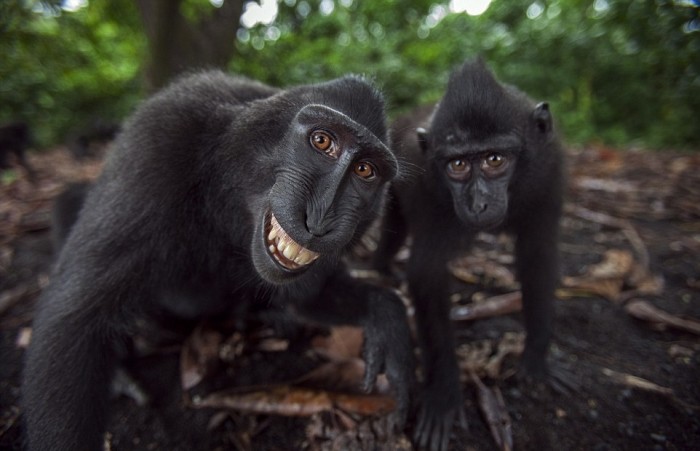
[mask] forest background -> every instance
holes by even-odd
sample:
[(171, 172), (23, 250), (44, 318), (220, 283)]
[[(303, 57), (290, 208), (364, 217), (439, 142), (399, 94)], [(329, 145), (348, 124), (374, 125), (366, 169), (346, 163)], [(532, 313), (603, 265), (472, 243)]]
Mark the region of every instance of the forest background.
[(371, 76), (386, 93), (392, 115), (441, 97), (450, 71), (466, 59), (481, 54), (503, 81), (517, 85), (536, 99), (549, 101), (568, 144), (593, 144), (629, 148), (668, 149), (699, 149), (698, 116), (700, 112), (700, 9), (698, 0), (453, 0), (445, 2), (433, 0), (263, 0), (256, 2), (241, 0), (54, 0), (48, 1), (17, 0), (0, 3), (0, 123), (21, 120), (31, 125), (37, 149), (65, 142), (70, 134), (100, 122), (119, 122), (145, 97), (180, 72), (201, 66), (220, 67), (279, 87), (325, 80), (351, 72)]

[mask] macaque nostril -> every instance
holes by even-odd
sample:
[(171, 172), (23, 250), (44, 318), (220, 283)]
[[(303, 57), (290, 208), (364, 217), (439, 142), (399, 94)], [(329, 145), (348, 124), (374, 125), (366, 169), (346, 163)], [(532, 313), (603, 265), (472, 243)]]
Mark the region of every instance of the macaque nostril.
[(307, 217), (305, 222), (306, 230), (312, 235), (316, 237), (321, 237), (327, 233), (324, 228), (323, 225), (318, 223), (319, 222), (312, 221)]
[(329, 232), (327, 229), (322, 226), (307, 223), (307, 229), (309, 233), (316, 237), (321, 237), (325, 235)]
[(321, 218), (314, 219), (312, 215), (306, 214), (304, 223), (306, 229), (309, 233), (315, 237), (322, 237), (330, 233), (332, 230), (328, 220)]
[(484, 213), (487, 209), (488, 208), (488, 204), (483, 202), (474, 202), (469, 208), (470, 211), (474, 214), (480, 214)]

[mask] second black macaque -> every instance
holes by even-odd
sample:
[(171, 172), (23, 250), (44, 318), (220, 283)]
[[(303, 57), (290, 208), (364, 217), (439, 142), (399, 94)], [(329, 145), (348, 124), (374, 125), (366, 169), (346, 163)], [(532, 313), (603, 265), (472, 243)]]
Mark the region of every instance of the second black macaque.
[(467, 62), (451, 75), (446, 94), (436, 107), (422, 107), (392, 124), (393, 141), (397, 155), (415, 167), (416, 176), (403, 179), (392, 184), (392, 202), (389, 206), (375, 260), (377, 269), (388, 272), (392, 258), (408, 234), (414, 237), (406, 274), (414, 306), (424, 370), (424, 385), (414, 434), (418, 447), (446, 451), (455, 419), (464, 421), (458, 368), (454, 350), (455, 343), (449, 317), (450, 310), (447, 261), (468, 250), (479, 231), (506, 231), (514, 234), (517, 271), (522, 289), (526, 344), (520, 368), (527, 377), (548, 378), (547, 352), (552, 332), (553, 298), (558, 279), (558, 233), (564, 181), (563, 153), (554, 132), (550, 111), (546, 103), (536, 104), (515, 88), (499, 83), (481, 60)]
[(282, 305), (306, 320), (326, 324), (352, 324), (364, 327), (365, 388), (371, 387), (379, 371), (385, 371), (396, 393), (399, 412), (406, 412), (414, 371), (412, 343), (403, 304), (395, 292), (351, 278), (343, 264), (343, 253), (359, 239), (381, 210), (387, 185), (399, 172), (397, 160), (388, 147), (382, 95), (364, 79), (350, 76), (325, 83), (282, 90), (215, 71), (196, 74), (179, 80), (144, 103), (125, 125), (107, 159), (102, 175), (86, 192), (79, 186), (60, 200), (54, 220), (63, 225), (55, 240), (63, 245), (50, 280), (39, 301), (23, 377), (22, 398), (29, 450), (95, 450), (103, 448), (103, 434), (109, 418), (108, 389), (119, 359), (140, 324), (168, 317), (195, 319), (228, 315), (247, 302), (262, 307)]

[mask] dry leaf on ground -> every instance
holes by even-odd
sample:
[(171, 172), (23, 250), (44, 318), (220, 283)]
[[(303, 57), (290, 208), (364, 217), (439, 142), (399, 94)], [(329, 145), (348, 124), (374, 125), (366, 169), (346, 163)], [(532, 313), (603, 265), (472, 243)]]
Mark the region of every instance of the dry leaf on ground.
[(589, 266), (583, 276), (571, 277), (564, 277), (562, 281), (563, 289), (558, 290), (558, 295), (562, 296), (577, 295), (584, 293), (601, 296), (614, 302), (621, 302), (633, 295), (642, 294), (659, 294), (663, 289), (663, 281), (660, 277), (653, 275), (642, 263), (635, 261), (631, 252), (619, 249), (609, 249), (604, 254), (601, 262)]
[(221, 333), (211, 329), (207, 329), (200, 325), (195, 329), (182, 346), (181, 353), (180, 363), (181, 385), (184, 390), (188, 390), (200, 383), (205, 376), (209, 373), (219, 358), (219, 348), (223, 340)]
[(464, 257), (456, 259), (448, 263), (448, 267), (452, 274), (462, 281), (471, 284), (483, 283), (507, 290), (517, 289), (518, 285), (515, 277), (512, 271), (507, 267), (484, 256), (473, 255), (469, 255)]
[(501, 339), (497, 342), (490, 340), (484, 340), (463, 344), (457, 347), (456, 352), (458, 359), (458, 364), (464, 381), (467, 381), (470, 374), (474, 374), (481, 377), (485, 376), (495, 380), (502, 376), (501, 371), (502, 364), (505, 358), (510, 355), (519, 355), (523, 353), (525, 337), (524, 333), (506, 332)]
[(314, 350), (323, 356), (331, 360), (342, 360), (350, 358), (355, 358), (360, 356), (363, 342), (363, 332), (360, 327), (344, 326), (331, 327), (330, 335), (320, 335), (313, 338), (311, 344)]

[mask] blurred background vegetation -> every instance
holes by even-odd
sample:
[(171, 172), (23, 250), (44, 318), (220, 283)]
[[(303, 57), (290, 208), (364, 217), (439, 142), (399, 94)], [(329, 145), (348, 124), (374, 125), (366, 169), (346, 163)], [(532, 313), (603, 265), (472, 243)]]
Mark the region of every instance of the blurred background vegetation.
[(368, 74), (384, 89), (393, 115), (442, 96), (449, 72), (467, 58), (481, 54), (502, 80), (517, 85), (537, 100), (549, 100), (567, 141), (573, 144), (597, 143), (623, 147), (700, 149), (700, 4), (699, 0), (425, 0), (133, 0), (5, 0), (0, 3), (0, 123), (20, 119), (31, 125), (37, 148), (62, 143), (73, 133), (98, 121), (120, 121), (145, 95), (157, 89), (179, 72), (202, 66), (221, 67), (278, 86), (321, 81), (350, 72)]

